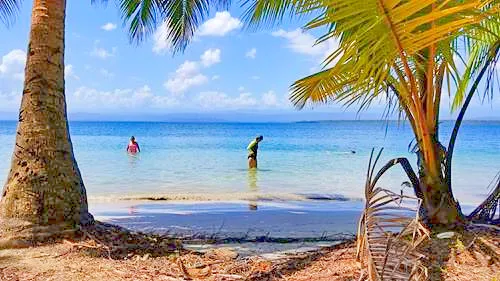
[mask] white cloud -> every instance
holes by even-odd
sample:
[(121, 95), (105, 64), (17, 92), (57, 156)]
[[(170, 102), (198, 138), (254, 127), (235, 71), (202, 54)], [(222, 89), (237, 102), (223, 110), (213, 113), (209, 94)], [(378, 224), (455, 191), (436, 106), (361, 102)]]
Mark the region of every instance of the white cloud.
[(242, 93), (236, 97), (231, 97), (224, 93), (220, 92), (212, 91), (202, 92), (197, 96), (195, 100), (199, 103), (199, 105), (205, 108), (214, 108), (237, 109), (246, 108), (257, 104), (257, 100), (249, 93)]
[(197, 35), (202, 36), (223, 36), (233, 30), (240, 29), (243, 25), (238, 18), (233, 18), (227, 10), (222, 12), (217, 12), (215, 16), (204, 23), (200, 26)]
[(100, 41), (98, 40), (96, 40), (94, 44), (94, 48), (90, 54), (91, 54), (91, 56), (97, 57), (103, 59), (107, 59), (107, 58), (115, 56), (117, 51), (117, 47), (113, 47), (110, 51), (102, 47), (98, 46)]
[[(233, 18), (227, 10), (222, 12), (217, 12), (214, 17), (208, 20), (201, 25), (196, 34), (196, 36), (217, 36), (221, 37), (232, 31), (236, 29), (240, 29), (243, 25), (238, 18)], [(172, 47), (172, 43), (168, 36), (168, 26), (164, 21), (157, 29), (153, 35), (153, 39), (154, 43), (152, 49), (154, 53), (159, 54), (164, 54), (168, 52)]]
[(153, 48), (153, 52), (157, 53), (158, 54), (164, 54), (170, 49), (172, 45), (171, 42), (168, 38), (168, 27), (167, 25), (164, 21), (157, 29), (154, 34), (153, 37), (154, 43)]
[(203, 66), (208, 67), (221, 61), (220, 57), (220, 53), (221, 53), (220, 49), (208, 49), (202, 54), (200, 58), (203, 65)]
[(101, 25), (101, 29), (105, 30), (106, 31), (111, 31), (117, 28), (117, 25), (113, 23), (109, 22), (107, 23), (102, 26)]
[(114, 73), (111, 72), (106, 69), (102, 68), (101, 68), (99, 72), (102, 76), (109, 79), (109, 78), (113, 78), (115, 76)]
[(238, 92), (239, 91), (241, 92), (245, 90), (245, 87), (241, 86), (238, 88)]
[(304, 32), (300, 29), (296, 29), (291, 31), (286, 31), (281, 29), (272, 33), (273, 36), (278, 37), (284, 38), (288, 40), (288, 48), (294, 51), (294, 52), (311, 56), (318, 56), (324, 59), (330, 53), (338, 48), (338, 42), (332, 38), (328, 40), (315, 45), (317, 40), (315, 37), (308, 33)]
[(159, 109), (170, 108), (178, 105), (178, 100), (173, 97), (169, 96), (156, 95), (152, 93), (151, 88), (147, 85), (144, 86), (137, 89), (116, 89), (109, 91), (101, 91), (93, 88), (83, 87), (79, 88), (68, 97), (68, 105), (72, 111), (97, 112), (101, 112), (105, 110), (121, 112), (125, 109), (143, 109), (147, 108), (154, 109)]
[(217, 80), (221, 78), (220, 77), (219, 75), (213, 75), (211, 79), (213, 80)]
[(251, 76), (251, 79), (255, 80), (259, 80), (260, 78), (260, 76), (254, 75), (255, 76)]
[(14, 49), (7, 54), (3, 56), (0, 62), (0, 75), (8, 78), (12, 78), (18, 80), (24, 80), (24, 69), (26, 62), (26, 53), (19, 49)]
[(231, 96), (222, 92), (214, 91), (206, 91), (198, 94), (194, 100), (200, 107), (211, 109), (225, 109), (229, 110), (242, 109), (253, 109), (257, 105), (259, 109), (280, 108), (285, 107), (285, 100), (279, 100), (273, 91), (268, 91), (260, 96), (255, 96), (251, 93), (242, 91), (236, 96)]
[[(215, 64), (220, 62), (220, 53), (221, 53), (219, 49), (209, 49), (200, 56), (200, 62), (190, 61), (186, 61), (178, 67), (178, 68), (164, 84), (164, 87), (170, 92), (179, 95), (181, 95), (190, 88), (204, 84), (208, 82), (208, 78), (203, 74), (201, 72), (201, 66), (207, 68)], [(215, 80), (219, 78), (219, 75), (214, 75), (211, 80)]]
[(200, 73), (199, 64), (196, 62), (190, 61), (186, 61), (182, 64), (181, 64), (172, 77), (167, 80), (164, 84), (165, 88), (169, 91), (176, 94), (181, 95), (191, 87), (198, 86), (204, 84), (208, 82), (208, 78), (204, 75)]
[(257, 58), (256, 57), (257, 52), (256, 48), (254, 48), (250, 49), (250, 50), (246, 52), (245, 57), (253, 59)]
[(265, 106), (275, 107), (279, 105), (279, 103), (275, 93), (272, 90), (267, 92), (262, 95), (262, 101)]
[(77, 80), (81, 79), (75, 74), (74, 69), (72, 64), (67, 64), (65, 67), (64, 71), (65, 73), (65, 79), (72, 78), (76, 80)]

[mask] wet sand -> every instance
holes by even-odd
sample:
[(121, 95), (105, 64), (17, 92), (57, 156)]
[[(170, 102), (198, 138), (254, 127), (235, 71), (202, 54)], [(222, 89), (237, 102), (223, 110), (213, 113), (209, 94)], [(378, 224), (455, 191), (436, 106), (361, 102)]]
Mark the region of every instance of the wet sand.
[[(115, 224), (137, 231), (167, 234), (178, 237), (199, 238), (209, 238), (214, 239), (227, 246), (237, 249), (242, 254), (268, 253), (286, 250), (330, 245), (355, 234), (363, 203), (359, 201), (316, 201), (276, 202), (241, 201), (227, 202), (170, 202), (142, 201), (121, 201), (101, 203), (90, 202), (89, 208), (96, 219)], [(196, 243), (190, 247), (202, 250), (212, 246)]]

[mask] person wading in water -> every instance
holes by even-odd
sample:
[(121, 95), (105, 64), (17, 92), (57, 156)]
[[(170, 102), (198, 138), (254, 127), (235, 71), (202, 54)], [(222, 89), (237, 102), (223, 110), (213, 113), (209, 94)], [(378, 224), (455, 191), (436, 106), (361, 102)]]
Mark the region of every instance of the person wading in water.
[(134, 155), (135, 154), (138, 152), (140, 152), (140, 148), (138, 143), (135, 141), (135, 137), (133, 136), (132, 136), (126, 150), (127, 150), (127, 152)]
[(258, 144), (263, 140), (263, 136), (258, 136), (251, 142), (250, 143), (247, 148), (248, 152), (248, 162), (249, 168), (257, 168), (257, 160)]

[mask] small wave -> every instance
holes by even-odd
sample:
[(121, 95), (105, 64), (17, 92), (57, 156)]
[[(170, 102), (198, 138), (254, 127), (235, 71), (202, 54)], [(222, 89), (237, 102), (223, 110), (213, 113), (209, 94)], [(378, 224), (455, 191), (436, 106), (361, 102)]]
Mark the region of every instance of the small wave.
[(340, 194), (321, 194), (310, 193), (306, 194), (299, 194), (304, 197), (308, 200), (321, 201), (358, 201), (362, 199), (360, 198), (350, 198)]
[(229, 192), (225, 193), (181, 193), (159, 194), (144, 194), (118, 195), (114, 195), (94, 197), (90, 197), (89, 200), (97, 202), (126, 201), (160, 201), (183, 202), (223, 201), (221, 202), (249, 201), (272, 202), (303, 201), (358, 201), (362, 199), (358, 198), (350, 198), (340, 194), (301, 193), (263, 193), (241, 192)]

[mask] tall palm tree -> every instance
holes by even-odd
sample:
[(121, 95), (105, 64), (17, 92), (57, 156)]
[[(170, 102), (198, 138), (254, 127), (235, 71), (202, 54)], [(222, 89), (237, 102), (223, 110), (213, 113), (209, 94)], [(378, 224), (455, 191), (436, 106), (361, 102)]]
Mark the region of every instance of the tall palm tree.
[[(500, 1), (493, 0), (326, 0), (248, 0), (247, 20), (251, 25), (272, 24), (281, 21), (288, 13), (292, 16), (302, 15), (315, 16), (304, 28), (325, 30), (318, 43), (334, 38), (338, 40), (340, 46), (325, 60), (323, 70), (295, 82), (291, 87), (290, 99), (299, 110), (310, 103), (342, 102), (348, 105), (358, 104), (363, 110), (376, 100), (384, 100), (408, 120), (415, 135), (418, 160), (418, 183), (414, 187), (417, 194), (422, 200), (429, 224), (452, 225), (461, 221), (463, 217), (458, 204), (453, 195), (451, 185), (451, 162), (455, 140), (462, 120), (471, 98), (484, 78), (495, 75), (495, 63), (499, 56), (500, 36)], [(453, 108), (461, 108), (448, 148), (441, 144), (439, 136), (439, 113), (444, 82), (447, 82), (449, 93), (455, 88)], [(456, 58), (464, 58), (468, 61), (464, 71), (457, 67)], [(491, 91), (491, 78), (482, 83)]]
[[(86, 192), (82, 177), (75, 158), (69, 132), (66, 110), (64, 70), (66, 0), (33, 0), (30, 35), (28, 47), (23, 94), (21, 104), (15, 144), (9, 175), (3, 191), (0, 203), (0, 218), (4, 228), (20, 226), (24, 228), (44, 226), (48, 226), (55, 231), (73, 229), (78, 225), (90, 223), (94, 220), (88, 211)], [(212, 8), (224, 8), (229, 3), (223, 0), (213, 1), (191, 0), (117, 0), (123, 16), (124, 24), (128, 26), (131, 41), (139, 42), (154, 30), (159, 22), (165, 21), (168, 27), (167, 37), (171, 44), (174, 52), (184, 50), (196, 28), (207, 15)], [(0, 0), (0, 18), (9, 25), (22, 0)]]

